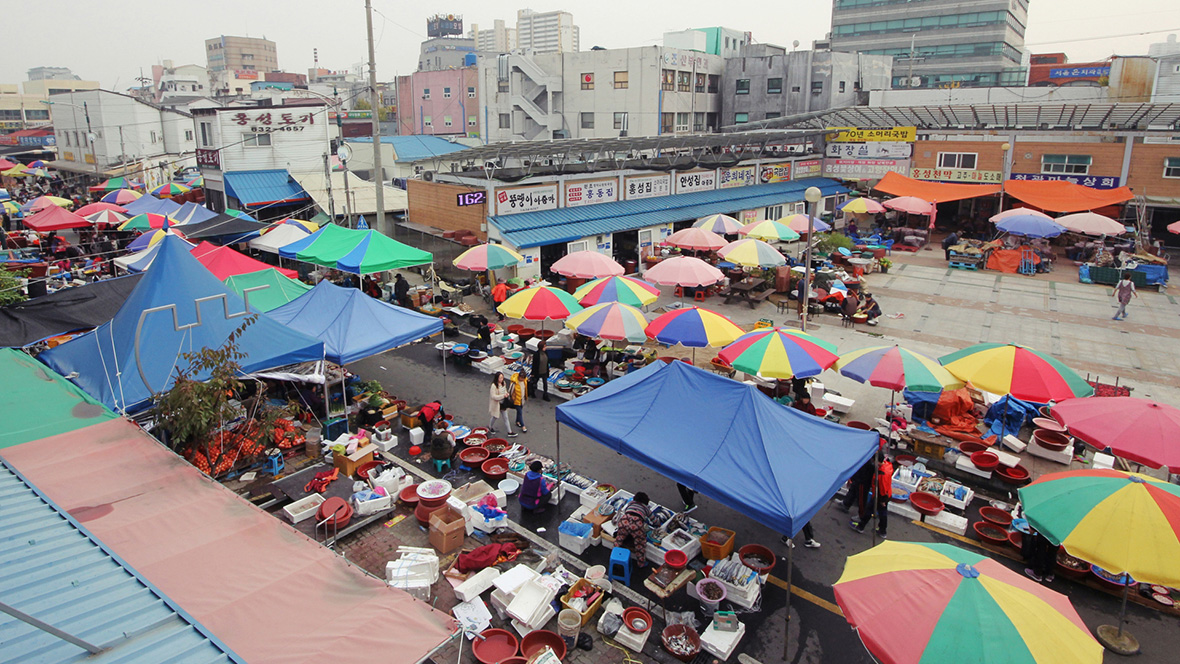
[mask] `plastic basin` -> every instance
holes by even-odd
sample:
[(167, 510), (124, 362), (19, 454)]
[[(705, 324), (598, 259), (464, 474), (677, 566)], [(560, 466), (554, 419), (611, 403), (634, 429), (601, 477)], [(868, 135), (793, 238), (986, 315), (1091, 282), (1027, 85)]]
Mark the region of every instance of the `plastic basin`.
[(1028, 480), (1030, 476), (1029, 471), (1020, 465), (1013, 467), (1000, 466), (996, 468), (995, 473), (999, 476), (1002, 481), (1012, 484), (1020, 484)]
[(1011, 525), (1013, 516), (1011, 514), (1003, 510), (990, 506), (980, 507), (980, 514), (982, 518), (989, 522), (1006, 529)]
[(904, 467), (912, 466), (916, 462), (917, 458), (916, 455), (904, 453), (900, 453), (895, 455), (894, 459), (897, 464)]
[(665, 565), (675, 569), (681, 569), (688, 563), (688, 556), (681, 550), (674, 549), (669, 551), (665, 554), (664, 561)]
[(484, 461), (481, 465), (481, 469), (491, 484), (496, 484), (500, 481), (506, 478), (509, 467), (508, 461), (502, 458), (494, 458)]
[(529, 658), (547, 646), (551, 648), (557, 656), (559, 660), (565, 657), (567, 650), (565, 642), (557, 633), (546, 630), (535, 630), (524, 637), (520, 645), (520, 652), (525, 658)]
[(511, 446), (504, 438), (492, 438), (485, 441), (482, 446), (488, 453), (488, 458), (496, 457)]
[(484, 664), (495, 664), (508, 661), (507, 658), (514, 657), (518, 652), (518, 641), (515, 635), (505, 629), (489, 629), (480, 633), (484, 640), (474, 639), (472, 645), (472, 650), (477, 660)]
[(873, 427), (868, 424), (864, 422), (858, 421), (851, 421), (845, 424), (851, 428), (868, 431), (873, 430)]
[(940, 498), (932, 493), (924, 491), (918, 491), (910, 494), (909, 499), (912, 506), (921, 514), (928, 517), (938, 515), (945, 507)]
[(980, 451), (971, 454), (970, 459), (972, 463), (977, 468), (982, 471), (990, 471), (995, 469), (999, 464), (999, 457), (994, 452), (988, 451)]
[(1064, 450), (1069, 446), (1070, 440), (1065, 434), (1058, 432), (1041, 429), (1036, 429), (1033, 434), (1033, 441), (1042, 447), (1049, 450), (1059, 452)]
[(973, 524), (973, 528), (977, 534), (981, 539), (994, 545), (1001, 545), (1008, 542), (1008, 531), (995, 524), (985, 521), (981, 521)]
[(417, 492), (418, 485), (414, 484), (403, 488), (399, 493), (398, 498), (401, 502), (409, 506), (416, 506), (419, 501), (419, 498)]
[(652, 616), (645, 610), (638, 607), (631, 607), (624, 610), (623, 615), (623, 623), (628, 629), (637, 634), (642, 634), (650, 630), (652, 623)]
[[(738, 550), (740, 560), (746, 566), (760, 574), (768, 574), (774, 567), (778, 557), (767, 547), (757, 544), (749, 544), (742, 547)], [(760, 563), (759, 560), (764, 561)]]
[(1022, 549), (1024, 534), (1018, 531), (1011, 531), (1008, 535), (1008, 543), (1018, 550)]
[(498, 483), (497, 488), (505, 493), (505, 495), (512, 495), (518, 490), (520, 485), (518, 481), (510, 478), (506, 478)]
[[(664, 647), (668, 652), (681, 661), (690, 662), (699, 654), (701, 648), (699, 635), (693, 628), (680, 624), (666, 626), (660, 636)], [(685, 644), (681, 647), (677, 645), (679, 643)]]
[(518, 334), (525, 326), (521, 324), (514, 324), (506, 326), (506, 331), (510, 334)]
[(342, 498), (335, 496), (327, 498), (319, 507), (316, 517), (318, 521), (323, 521), (327, 519), (327, 525), (342, 528), (348, 525), (354, 512), (352, 507)]
[(962, 441), (958, 447), (961, 452), (969, 456), (977, 452), (988, 451), (988, 446), (982, 443), (971, 441)]
[(472, 447), (462, 450), (459, 454), (459, 458), (464, 464), (471, 465), (476, 465), (481, 464), (488, 459), (490, 454), (488, 450), (482, 447)]
[(1054, 419), (1050, 418), (1037, 417), (1032, 419), (1032, 423), (1038, 428), (1054, 432), (1064, 433), (1067, 429)]
[[(713, 579), (705, 578), (697, 582), (696, 587), (697, 593), (703, 603), (714, 605), (724, 600), (727, 595), (727, 590), (723, 584)], [(712, 593), (716, 598), (710, 599), (709, 593)], [(709, 591), (705, 588), (713, 588), (717, 590)]]

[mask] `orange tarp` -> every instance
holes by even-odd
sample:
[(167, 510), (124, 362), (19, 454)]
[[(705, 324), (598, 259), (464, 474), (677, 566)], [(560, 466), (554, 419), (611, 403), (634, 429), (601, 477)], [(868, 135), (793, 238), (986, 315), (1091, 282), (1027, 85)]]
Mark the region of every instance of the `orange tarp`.
[(1092, 188), (1060, 180), (1045, 181), (1007, 180), (1004, 184), (1005, 193), (1019, 200), (1046, 211), (1059, 212), (1077, 212), (1091, 210), (1121, 203), (1132, 199), (1134, 195), (1128, 186), (1105, 190)]
[(912, 196), (930, 202), (945, 202), (990, 195), (999, 193), (1002, 188), (998, 185), (968, 184), (956, 184), (933, 182), (913, 179), (895, 172), (887, 172), (874, 189), (880, 192), (896, 196)]
[[(1018, 273), (1022, 255), (1022, 251), (1018, 249), (998, 249), (991, 252), (986, 265), (987, 269), (999, 271), (1005, 273)], [(1035, 253), (1031, 256), (1035, 264), (1040, 264), (1040, 258)]]

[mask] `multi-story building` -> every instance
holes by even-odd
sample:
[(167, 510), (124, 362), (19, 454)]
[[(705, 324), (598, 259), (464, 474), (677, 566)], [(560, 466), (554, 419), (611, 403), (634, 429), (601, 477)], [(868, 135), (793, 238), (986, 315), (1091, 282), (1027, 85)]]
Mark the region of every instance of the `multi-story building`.
[(483, 105), (484, 135), (491, 141), (636, 136), (713, 131), (719, 125), (722, 58), (717, 55), (655, 46), (621, 49), (530, 55), (510, 54), (480, 57), (479, 78)]
[(508, 52), (516, 48), (516, 28), (508, 28), (503, 19), (494, 19), (493, 28), (489, 30), (481, 29), (478, 24), (472, 24), (467, 37), (474, 40), (477, 51), (488, 53), (503, 53)]
[(462, 67), (471, 64), (476, 50), (475, 41), (471, 38), (448, 36), (443, 37), (432, 37), (421, 43), (418, 65), (418, 71), (438, 71)]
[(889, 89), (893, 70), (893, 58), (889, 56), (870, 56), (819, 49), (808, 51), (790, 51), (776, 46), (753, 44), (742, 48), (740, 57), (726, 58), (722, 83), (723, 125), (738, 125), (800, 114), (850, 106), (867, 102), (869, 90)]
[(28, 80), (32, 81), (39, 80), (78, 80), (81, 78), (76, 75), (67, 67), (57, 67), (41, 66), (28, 69)]
[(266, 72), (279, 71), (277, 56), (277, 48), (275, 42), (261, 38), (223, 36), (205, 40), (209, 75), (214, 95), (222, 97), (249, 94), (251, 82), (261, 80)]
[(208, 73), (205, 67), (194, 64), (175, 66), (172, 60), (163, 60), (162, 64), (151, 66), (153, 85), (155, 90), (154, 101), (164, 103), (177, 98), (207, 97), (212, 94)]
[(941, 88), (952, 87), (1023, 86), (1025, 82), (1022, 51), (1028, 12), (1028, 0), (978, 0), (968, 3), (958, 0), (834, 0), (830, 38), (832, 50), (895, 57), (893, 87)]
[(579, 28), (574, 24), (572, 14), (564, 11), (536, 12), (530, 9), (523, 9), (517, 11), (516, 48), (537, 53), (563, 53), (579, 51)]
[(477, 67), (470, 66), (438, 71), (421, 71), (398, 78), (397, 131), (398, 135), (425, 135), (481, 137), (483, 124), (479, 90), (479, 71)]
[(743, 47), (752, 43), (751, 33), (723, 27), (712, 27), (685, 30), (677, 32), (665, 32), (663, 36), (663, 43), (665, 47), (699, 51), (727, 58), (738, 56)]

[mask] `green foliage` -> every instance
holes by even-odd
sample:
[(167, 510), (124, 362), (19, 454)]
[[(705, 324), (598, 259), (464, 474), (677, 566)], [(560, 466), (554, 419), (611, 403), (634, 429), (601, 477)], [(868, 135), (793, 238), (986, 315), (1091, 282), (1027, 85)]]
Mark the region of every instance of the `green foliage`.
[(824, 254), (830, 254), (836, 251), (841, 247), (852, 250), (855, 245), (851, 239), (841, 233), (832, 232), (820, 233), (815, 245), (815, 251)]
[(21, 286), (21, 279), (25, 277), (29, 274), (28, 270), (12, 271), (0, 267), (0, 306), (4, 306), (21, 302), (26, 300), (27, 298)]

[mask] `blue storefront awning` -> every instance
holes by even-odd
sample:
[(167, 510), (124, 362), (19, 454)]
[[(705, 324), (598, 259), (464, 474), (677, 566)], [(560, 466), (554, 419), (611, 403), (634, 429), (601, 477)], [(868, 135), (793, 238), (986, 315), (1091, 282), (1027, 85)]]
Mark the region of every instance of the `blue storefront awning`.
[(846, 193), (847, 189), (835, 181), (825, 178), (810, 178), (794, 181), (592, 205), (510, 215), (493, 216), (489, 218), (507, 243), (518, 248), (527, 248), (577, 240), (589, 236), (638, 229), (720, 213), (728, 213), (801, 201), (805, 190), (812, 186), (818, 187), (824, 196)]
[(248, 207), (308, 201), (310, 197), (297, 182), (293, 180), (286, 169), (230, 172), (224, 173), (226, 194), (235, 198)]

